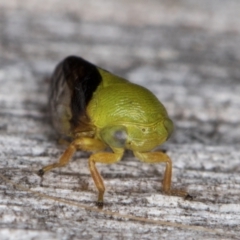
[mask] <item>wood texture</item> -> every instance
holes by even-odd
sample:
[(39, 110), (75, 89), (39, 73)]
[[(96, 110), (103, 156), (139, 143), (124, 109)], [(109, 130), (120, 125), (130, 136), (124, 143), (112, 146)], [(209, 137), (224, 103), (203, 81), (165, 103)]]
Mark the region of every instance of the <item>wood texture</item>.
[[(62, 2), (51, 0), (46, 2), (27, 0), (0, 0), (0, 239), (152, 239), (240, 239), (240, 49), (240, 2), (236, 0), (223, 1), (211, 0), (196, 1), (186, 0), (171, 0), (129, 1), (99, 0), (81, 1), (73, 0)], [(98, 165), (104, 178), (107, 189), (105, 196), (106, 206), (103, 212), (99, 212), (94, 204), (97, 194), (87, 166), (88, 153), (78, 152), (67, 167), (47, 173), (42, 181), (35, 173), (42, 166), (56, 161), (64, 150), (64, 146), (58, 146), (55, 134), (48, 121), (47, 106), (48, 78), (57, 63), (69, 54), (79, 55), (106, 69), (147, 87), (163, 102), (176, 125), (175, 135), (160, 148), (166, 149), (173, 161), (173, 186), (187, 189), (194, 197), (194, 201), (187, 201), (177, 197), (165, 196), (161, 194), (161, 180), (164, 169), (163, 165), (149, 165), (141, 163), (128, 152), (120, 163), (112, 165)]]

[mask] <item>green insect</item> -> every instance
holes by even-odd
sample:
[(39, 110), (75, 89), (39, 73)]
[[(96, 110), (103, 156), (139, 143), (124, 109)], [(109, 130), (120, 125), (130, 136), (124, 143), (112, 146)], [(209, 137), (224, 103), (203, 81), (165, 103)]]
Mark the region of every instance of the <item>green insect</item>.
[[(104, 196), (105, 188), (103, 180), (95, 165), (97, 163), (111, 164), (120, 161), (126, 149), (131, 150), (137, 158), (146, 163), (165, 163), (166, 165), (162, 186), (163, 192), (167, 194), (189, 197), (186, 191), (171, 189), (172, 165), (171, 159), (164, 153), (159, 151), (151, 152), (154, 148), (163, 143), (168, 139), (173, 131), (173, 124), (167, 113), (165, 108), (156, 97), (150, 91), (143, 87), (132, 83), (128, 81), (94, 65), (79, 57), (71, 56), (63, 60), (57, 67), (52, 77), (51, 86), (50, 106), (52, 121), (55, 128), (62, 136), (71, 138), (72, 140), (68, 147), (60, 158), (58, 162), (44, 167), (37, 172), (41, 176), (53, 168), (65, 166), (77, 150), (89, 151), (93, 152), (90, 156), (88, 162), (91, 175), (98, 190), (98, 197), (97, 204), (99, 208), (103, 207)], [(104, 152), (107, 147), (111, 148), (112, 152)]]

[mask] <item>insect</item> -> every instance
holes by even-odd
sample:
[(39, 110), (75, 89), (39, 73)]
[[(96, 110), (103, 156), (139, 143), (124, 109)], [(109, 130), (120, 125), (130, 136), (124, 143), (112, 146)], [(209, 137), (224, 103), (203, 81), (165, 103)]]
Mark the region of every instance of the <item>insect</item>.
[[(62, 61), (56, 68), (52, 76), (51, 82), (50, 109), (52, 121), (55, 128), (61, 135), (72, 139), (70, 144), (60, 158), (58, 162), (44, 167), (38, 171), (38, 175), (43, 176), (45, 172), (52, 170), (53, 168), (62, 167), (66, 165), (77, 150), (88, 151), (93, 152), (88, 159), (88, 163), (91, 175), (98, 190), (98, 197), (97, 204), (99, 208), (103, 207), (105, 187), (103, 180), (95, 165), (97, 163), (111, 164), (120, 161), (126, 149), (131, 150), (137, 158), (146, 163), (165, 163), (166, 166), (162, 184), (162, 189), (164, 193), (177, 196), (189, 197), (186, 191), (171, 189), (172, 166), (172, 162), (168, 155), (163, 152), (157, 151), (151, 151), (156, 147), (166, 141), (170, 136), (173, 130), (173, 123), (169, 117), (165, 108), (159, 100), (147, 89), (115, 75), (79, 57), (73, 56), (69, 56)], [(105, 152), (106, 147), (111, 148), (112, 152)]]

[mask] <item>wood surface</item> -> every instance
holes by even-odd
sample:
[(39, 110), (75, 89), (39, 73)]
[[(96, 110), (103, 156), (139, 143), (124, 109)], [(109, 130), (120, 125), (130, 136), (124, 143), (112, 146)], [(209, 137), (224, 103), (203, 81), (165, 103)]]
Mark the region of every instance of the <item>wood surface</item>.
[[(65, 1), (0, 0), (0, 240), (57, 239), (179, 239), (240, 239), (240, 60), (240, 2), (236, 0), (204, 0), (200, 1), (188, 0), (113, 1), (115, 0)], [(87, 164), (88, 153), (78, 152), (67, 167), (47, 173), (42, 180), (36, 175), (36, 171), (43, 166), (56, 161), (64, 150), (66, 146), (59, 145), (54, 131), (49, 123), (47, 109), (49, 77), (57, 63), (67, 56), (72, 54), (80, 56), (108, 70), (150, 89), (163, 102), (175, 124), (175, 134), (169, 141), (158, 148), (166, 150), (173, 162), (173, 186), (177, 188), (185, 188), (194, 198), (191, 202), (178, 197), (162, 195), (161, 190), (161, 181), (164, 170), (164, 164), (149, 165), (142, 163), (127, 152), (120, 163), (111, 165), (97, 165), (103, 176), (107, 190), (105, 194), (105, 208), (100, 212), (95, 205), (97, 192), (90, 175)]]

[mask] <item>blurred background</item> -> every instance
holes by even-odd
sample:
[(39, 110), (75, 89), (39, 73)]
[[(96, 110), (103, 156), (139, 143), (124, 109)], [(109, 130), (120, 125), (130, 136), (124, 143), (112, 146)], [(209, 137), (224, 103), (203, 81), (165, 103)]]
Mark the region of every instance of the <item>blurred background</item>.
[[(225, 1), (221, 0), (202, 1), (186, 0), (171, 0), (129, 1), (125, 0), (119, 1), (108, 0), (92, 1), (80, 1), (76, 0), (64, 1), (50, 0), (46, 2), (27, 0), (21, 1), (9, 0), (0, 2), (0, 103), (1, 109), (10, 107), (14, 112), (22, 108), (27, 111), (33, 109), (42, 109), (46, 104), (47, 96), (43, 93), (47, 91), (46, 77), (50, 75), (58, 62), (70, 54), (78, 55), (108, 70), (149, 88), (166, 106), (178, 129), (172, 141), (176, 143), (202, 142), (208, 144), (231, 144), (240, 142), (240, 129), (239, 125), (240, 107), (240, 50), (239, 46), (240, 38), (240, 2), (236, 0)], [(2, 119), (0, 127), (4, 128), (7, 123)]]
[[(139, 0), (135, 1), (93, 0), (84, 1), (80, 0), (61, 1), (57, 0), (0, 0), (0, 172), (15, 182), (40, 192), (86, 204), (95, 207), (96, 190), (89, 173), (86, 154), (79, 151), (66, 168), (53, 171), (46, 176), (42, 183), (34, 171), (58, 159), (64, 148), (57, 145), (53, 140), (55, 133), (47, 120), (47, 110), (49, 77), (58, 63), (68, 55), (78, 55), (99, 66), (150, 89), (161, 101), (165, 106), (176, 127), (174, 136), (164, 145), (173, 161), (173, 186), (180, 188), (187, 188), (191, 195), (197, 196), (192, 203), (179, 198), (162, 195), (160, 181), (163, 175), (164, 164), (154, 165), (143, 164), (128, 155), (120, 163), (108, 166), (98, 166), (104, 177), (107, 188), (106, 197), (106, 209), (124, 213), (131, 213), (138, 216), (189, 225), (195, 225), (226, 231), (235, 231), (235, 239), (239, 236), (240, 211), (239, 207), (240, 195), (240, 152), (239, 148), (240, 136), (240, 0)], [(193, 239), (193, 235), (198, 239), (211, 239), (207, 231), (199, 233), (185, 229), (160, 226), (114, 219), (88, 212), (83, 209), (37, 197), (24, 191), (16, 189), (0, 179), (0, 239), (5, 239), (62, 239), (160, 239)]]

